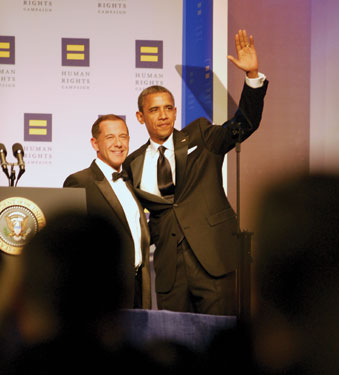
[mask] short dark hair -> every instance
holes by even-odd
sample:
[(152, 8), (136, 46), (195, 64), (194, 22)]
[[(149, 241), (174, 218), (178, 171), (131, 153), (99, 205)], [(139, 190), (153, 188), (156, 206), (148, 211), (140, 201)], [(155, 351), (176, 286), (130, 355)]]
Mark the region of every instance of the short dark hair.
[[(115, 313), (120, 309), (123, 303), (126, 284), (124, 277), (124, 254), (122, 248), (122, 241), (118, 230), (107, 218), (101, 215), (83, 214), (79, 212), (65, 211), (50, 219), (46, 226), (33, 237), (23, 250), (24, 273), (23, 277), (23, 292), (28, 299), (54, 312), (62, 324), (64, 329), (81, 327), (85, 330), (84, 324), (90, 324), (97, 318), (101, 317), (106, 313)], [(109, 233), (109, 240), (104, 236), (99, 233)], [(94, 253), (97, 248), (99, 253)]]
[[(339, 285), (339, 234), (338, 230), (339, 220), (339, 175), (312, 174), (279, 181), (270, 186), (263, 196), (257, 220), (256, 279), (257, 289), (264, 301), (288, 317), (289, 322), (305, 322), (306, 316), (311, 317), (317, 307), (323, 308), (325, 300), (329, 301), (330, 295), (338, 295)], [(314, 315), (319, 320), (319, 315)]]
[(107, 120), (115, 121), (119, 121), (119, 120), (124, 122), (126, 126), (128, 133), (128, 128), (126, 123), (124, 119), (121, 117), (114, 114), (105, 114), (107, 115), (103, 115), (99, 116), (97, 120), (93, 123), (92, 128), (92, 135), (95, 139), (96, 138), (99, 136), (100, 132), (100, 123)]
[(141, 92), (138, 98), (138, 108), (140, 112), (143, 112), (143, 106), (144, 98), (148, 95), (156, 93), (168, 93), (171, 97), (173, 101), (173, 103), (175, 102), (173, 94), (166, 88), (162, 86), (157, 85), (153, 85), (153, 86), (148, 87)]

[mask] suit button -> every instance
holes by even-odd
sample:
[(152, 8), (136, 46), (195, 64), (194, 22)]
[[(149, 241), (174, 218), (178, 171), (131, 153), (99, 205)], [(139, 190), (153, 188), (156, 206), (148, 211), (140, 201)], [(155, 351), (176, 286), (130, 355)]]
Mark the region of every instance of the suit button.
[(176, 233), (171, 233), (171, 234), (174, 238), (176, 235)]
[(179, 204), (175, 203), (174, 202), (173, 207), (178, 207), (178, 205)]

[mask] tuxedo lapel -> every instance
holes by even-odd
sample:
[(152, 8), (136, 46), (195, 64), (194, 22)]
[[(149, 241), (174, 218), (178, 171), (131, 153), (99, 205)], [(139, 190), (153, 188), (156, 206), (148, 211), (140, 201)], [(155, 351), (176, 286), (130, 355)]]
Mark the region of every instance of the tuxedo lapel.
[(176, 180), (175, 197), (177, 197), (180, 192), (183, 185), (186, 166), (188, 146), (189, 142), (189, 136), (182, 133), (174, 129), (173, 136), (174, 147), (175, 151), (176, 173)]
[(138, 199), (137, 198), (129, 181), (126, 181), (126, 185), (135, 199), (136, 202), (138, 206), (140, 215), (141, 236), (141, 246), (143, 254), (143, 260), (145, 256), (146, 255), (147, 249), (149, 246), (150, 240), (150, 236), (147, 222), (144, 211)]
[(133, 184), (134, 188), (139, 188), (141, 181), (142, 174), (145, 155), (146, 150), (149, 144), (149, 141), (139, 149), (139, 153), (137, 157), (131, 162), (130, 166), (133, 178)]
[(118, 198), (117, 197), (109, 183), (94, 161), (91, 165), (92, 172), (93, 172), (95, 177), (94, 181), (99, 190), (106, 200), (110, 205), (113, 209), (116, 214), (129, 230), (129, 226), (123, 209)]
[[(174, 130), (173, 134), (173, 138), (175, 153), (176, 171), (175, 194), (176, 198), (180, 192), (183, 185), (185, 172), (188, 148), (189, 140), (189, 136), (175, 129)], [(172, 204), (163, 198), (156, 195), (148, 193), (144, 191), (140, 190), (140, 185), (141, 181), (146, 150), (149, 144), (149, 140), (146, 144), (141, 147), (138, 151), (138, 155), (131, 161), (130, 166), (133, 178), (133, 186), (136, 190), (139, 196), (144, 199), (154, 202), (162, 204)]]
[(132, 183), (135, 190), (138, 196), (143, 199), (154, 202), (162, 204), (170, 203), (163, 198), (153, 194), (147, 192), (140, 189), (140, 185), (143, 171), (144, 162), (146, 150), (150, 143), (149, 141), (141, 147), (140, 147), (138, 151), (138, 155), (131, 161), (130, 166), (131, 171), (132, 175)]
[(109, 203), (115, 212), (119, 217), (124, 224), (129, 228), (128, 223), (124, 212), (119, 200), (110, 185), (107, 180), (103, 180), (101, 181), (97, 181), (95, 182), (97, 186), (105, 198)]

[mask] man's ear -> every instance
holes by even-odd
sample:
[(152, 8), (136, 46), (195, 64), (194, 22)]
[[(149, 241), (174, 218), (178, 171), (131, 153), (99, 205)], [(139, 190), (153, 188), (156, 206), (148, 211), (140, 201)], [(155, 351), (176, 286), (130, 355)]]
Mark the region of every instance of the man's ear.
[(142, 112), (138, 111), (136, 113), (137, 120), (138, 120), (140, 124), (144, 124), (144, 117)]
[(90, 141), (93, 148), (97, 153), (98, 151), (97, 141), (96, 138), (92, 137)]

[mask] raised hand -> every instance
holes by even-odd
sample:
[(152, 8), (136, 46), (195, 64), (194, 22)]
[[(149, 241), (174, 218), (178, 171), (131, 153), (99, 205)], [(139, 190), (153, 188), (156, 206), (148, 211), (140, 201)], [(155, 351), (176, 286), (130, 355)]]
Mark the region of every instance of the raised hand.
[(256, 51), (254, 45), (254, 40), (252, 34), (248, 39), (247, 35), (246, 30), (240, 30), (235, 36), (235, 45), (237, 56), (236, 58), (230, 55), (226, 57), (232, 62), (240, 69), (246, 72), (249, 78), (254, 78), (258, 77), (258, 61)]

